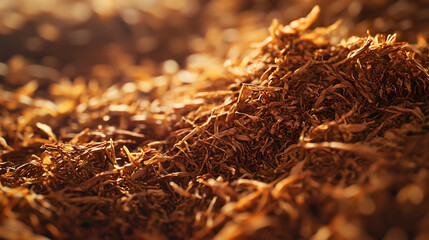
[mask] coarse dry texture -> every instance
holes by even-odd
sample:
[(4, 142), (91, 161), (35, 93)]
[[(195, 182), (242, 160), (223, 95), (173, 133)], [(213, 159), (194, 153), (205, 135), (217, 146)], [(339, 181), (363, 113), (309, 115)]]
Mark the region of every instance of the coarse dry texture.
[(315, 20), (320, 10), (316, 7), (308, 16), (284, 26), (275, 21), (270, 28), (270, 36), (241, 61), (228, 61), (228, 72), (222, 71), (196, 77), (190, 72), (167, 73), (156, 82), (134, 81), (102, 85), (103, 79), (116, 80), (108, 72), (87, 81), (81, 77), (72, 81), (59, 74), (51, 79), (32, 81), (31, 66), (21, 57), (9, 63), (8, 81), (21, 80), (27, 84), (18, 89), (1, 89), (1, 103), (0, 230), (0, 237), (8, 238), (21, 237), (69, 239), (80, 238), (172, 239), (179, 238), (207, 239), (265, 238), (270, 239), (308, 238), (321, 239), (375, 239), (392, 236), (424, 239), (429, 233), (428, 161), (429, 127), (429, 77), (428, 73), (429, 53), (427, 46), (417, 46), (395, 41), (395, 35), (354, 37), (333, 45), (330, 33), (336, 26), (307, 30)]

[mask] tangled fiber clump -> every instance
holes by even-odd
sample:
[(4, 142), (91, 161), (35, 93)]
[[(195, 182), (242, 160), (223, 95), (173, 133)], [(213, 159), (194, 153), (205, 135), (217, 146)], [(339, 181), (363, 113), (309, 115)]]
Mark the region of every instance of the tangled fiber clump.
[[(157, 112), (138, 100), (137, 90), (127, 92), (115, 90), (117, 98), (105, 98), (101, 90), (81, 93), (102, 100), (96, 107), (89, 104), (53, 114), (58, 123), (26, 121), (33, 132), (24, 136), (25, 126), (14, 126), (2, 139), (1, 166), (0, 229), (17, 229), (35, 238), (112, 238), (161, 239), (165, 238), (224, 239), (248, 238), (289, 239), (305, 238), (324, 239), (376, 239), (391, 234), (423, 239), (428, 236), (429, 220), (428, 149), (429, 140), (428, 103), (429, 99), (428, 48), (395, 41), (395, 35), (383, 36), (352, 37), (337, 44), (331, 43), (329, 35), (336, 26), (307, 30), (317, 17), (320, 8), (315, 7), (308, 16), (284, 26), (274, 21), (270, 29), (270, 36), (242, 61), (230, 63), (226, 66), (230, 72), (213, 80), (212, 86), (192, 96), (192, 103), (171, 111)], [(19, 106), (11, 99), (0, 103), (20, 116), (26, 116), (27, 107), (35, 109), (39, 105)], [(74, 134), (61, 123), (65, 119), (82, 124), (81, 133)], [(108, 127), (97, 127), (101, 119), (97, 112), (105, 112)], [(54, 96), (59, 87), (52, 84), (49, 98)], [(30, 92), (28, 84), (21, 92)], [(69, 96), (74, 101), (79, 97)]]

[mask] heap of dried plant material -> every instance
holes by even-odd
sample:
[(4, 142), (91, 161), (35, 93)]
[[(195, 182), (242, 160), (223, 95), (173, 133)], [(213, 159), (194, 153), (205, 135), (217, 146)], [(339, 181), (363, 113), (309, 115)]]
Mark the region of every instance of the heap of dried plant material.
[(316, 6), (307, 17), (296, 20), (284, 27), (275, 20), (269, 30), (270, 35), (246, 57), (239, 61), (229, 60), (225, 66), (229, 71), (195, 77), (190, 73), (169, 71), (151, 83), (122, 81), (108, 86), (101, 84), (105, 78), (115, 79), (106, 68), (94, 78), (69, 80), (58, 71), (56, 77), (34, 81), (31, 73), (51, 73), (18, 57), (8, 63), (7, 82), (21, 81), (27, 83), (18, 89), (6, 83), (1, 89), (0, 154), (0, 237), (12, 239), (26, 238), (45, 239), (107, 238), (142, 239), (295, 239), (299, 238), (332, 239), (427, 238), (429, 226), (429, 152), (426, 147), (429, 143), (429, 48), (395, 41), (395, 35), (352, 37), (336, 45), (330, 35), (338, 24), (325, 28), (309, 29), (320, 11)]

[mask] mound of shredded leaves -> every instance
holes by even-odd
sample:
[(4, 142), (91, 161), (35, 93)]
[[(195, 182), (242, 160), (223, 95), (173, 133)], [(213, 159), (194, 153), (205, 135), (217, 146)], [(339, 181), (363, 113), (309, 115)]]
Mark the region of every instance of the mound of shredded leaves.
[[(18, 89), (1, 89), (0, 188), (0, 237), (12, 239), (24, 238), (43, 239), (268, 239), (379, 239), (385, 237), (424, 239), (429, 238), (429, 75), (428, 71), (429, 53), (427, 46), (415, 46), (395, 41), (395, 35), (354, 37), (333, 44), (331, 35), (338, 23), (326, 28), (308, 29), (317, 17), (320, 8), (316, 7), (308, 16), (284, 26), (274, 21), (265, 41), (254, 46), (255, 50), (239, 61), (228, 61), (225, 67), (228, 71), (210, 79), (202, 88), (200, 82), (183, 86), (180, 90), (172, 88), (159, 100), (147, 101), (133, 84), (114, 85), (106, 90), (96, 82), (79, 80), (42, 83), (28, 80), (26, 85)], [(27, 74), (16, 67), (7, 78), (23, 79)]]

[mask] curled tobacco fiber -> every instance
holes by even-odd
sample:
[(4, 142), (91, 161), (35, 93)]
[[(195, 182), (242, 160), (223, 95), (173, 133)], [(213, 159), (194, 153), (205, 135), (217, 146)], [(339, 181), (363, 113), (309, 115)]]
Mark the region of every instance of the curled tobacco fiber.
[[(13, 238), (20, 235), (37, 239), (119, 238), (132, 239), (329, 239), (378, 239), (391, 236), (404, 238), (424, 239), (429, 236), (429, 119), (429, 50), (425, 47), (395, 41), (395, 35), (354, 37), (335, 43), (331, 34), (340, 22), (329, 27), (308, 29), (320, 13), (316, 6), (307, 17), (296, 20), (285, 26), (274, 21), (269, 29), (270, 35), (242, 60), (226, 62), (227, 73), (221, 73), (201, 88), (201, 82), (192, 83), (180, 89), (171, 89), (156, 103), (139, 101), (138, 89), (100, 91), (94, 87), (82, 90), (81, 97), (69, 96), (73, 106), (54, 113), (56, 121), (26, 119), (33, 132), (24, 136), (25, 126), (11, 124), (1, 139), (0, 181), (0, 237)], [(2, 129), (15, 114), (25, 116), (38, 107), (30, 83), (0, 103), (10, 114), (3, 112)], [(60, 86), (51, 84), (49, 97), (59, 97)], [(23, 106), (19, 93), (34, 102)], [(72, 85), (77, 89), (85, 83), (75, 81)]]

